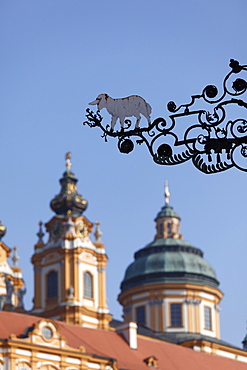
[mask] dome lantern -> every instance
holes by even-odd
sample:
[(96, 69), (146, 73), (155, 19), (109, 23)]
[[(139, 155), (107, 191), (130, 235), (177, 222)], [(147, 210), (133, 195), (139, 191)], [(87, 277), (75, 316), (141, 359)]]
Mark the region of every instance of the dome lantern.
[(157, 215), (155, 219), (157, 232), (155, 238), (155, 239), (172, 238), (176, 239), (180, 239), (183, 237), (180, 233), (180, 218), (178, 215), (170, 205), (169, 202), (170, 194), (168, 186), (168, 182), (166, 179), (165, 184), (165, 204)]

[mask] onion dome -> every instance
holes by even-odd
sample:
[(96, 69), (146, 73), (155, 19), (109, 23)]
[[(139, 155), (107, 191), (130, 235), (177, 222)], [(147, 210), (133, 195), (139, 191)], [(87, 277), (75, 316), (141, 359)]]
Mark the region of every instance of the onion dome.
[(0, 220), (0, 240), (1, 240), (3, 236), (4, 236), (6, 232), (6, 228), (2, 223)]
[(121, 292), (132, 288), (150, 284), (169, 283), (186, 283), (211, 286), (217, 288), (219, 284), (214, 270), (210, 264), (203, 258), (203, 252), (199, 249), (194, 247), (189, 243), (182, 239), (180, 232), (180, 218), (169, 204), (169, 197), (168, 186), (166, 183), (166, 203), (155, 219), (157, 232), (154, 241), (150, 243), (135, 253), (134, 258), (134, 262), (127, 268), (124, 279), (121, 284)]
[(84, 212), (87, 207), (87, 202), (77, 191), (76, 185), (78, 180), (76, 179), (74, 174), (71, 170), (71, 164), (70, 160), (71, 156), (71, 153), (66, 153), (66, 170), (63, 175), (63, 176), (60, 180), (61, 190), (58, 196), (57, 194), (50, 204), (51, 209), (58, 215), (67, 216), (68, 211), (71, 211), (73, 217), (78, 217)]

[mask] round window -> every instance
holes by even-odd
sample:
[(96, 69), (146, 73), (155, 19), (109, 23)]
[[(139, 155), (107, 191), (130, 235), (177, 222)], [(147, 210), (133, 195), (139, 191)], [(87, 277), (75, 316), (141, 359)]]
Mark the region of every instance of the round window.
[(48, 340), (52, 338), (53, 334), (53, 332), (51, 328), (47, 326), (45, 326), (42, 331), (44, 338)]

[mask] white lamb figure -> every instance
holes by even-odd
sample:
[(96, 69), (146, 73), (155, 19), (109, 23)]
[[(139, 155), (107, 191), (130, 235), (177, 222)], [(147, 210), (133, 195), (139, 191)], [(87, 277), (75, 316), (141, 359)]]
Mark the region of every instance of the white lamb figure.
[(142, 97), (135, 95), (130, 96), (125, 98), (115, 99), (111, 98), (108, 94), (99, 94), (95, 101), (88, 103), (91, 105), (97, 105), (98, 110), (105, 108), (107, 109), (108, 113), (112, 115), (111, 124), (111, 129), (113, 130), (116, 124), (117, 119), (119, 119), (121, 127), (123, 128), (125, 119), (127, 117), (136, 116), (136, 121), (135, 128), (138, 128), (141, 117), (140, 114), (146, 117), (149, 125), (151, 124), (151, 120), (150, 116), (152, 108)]

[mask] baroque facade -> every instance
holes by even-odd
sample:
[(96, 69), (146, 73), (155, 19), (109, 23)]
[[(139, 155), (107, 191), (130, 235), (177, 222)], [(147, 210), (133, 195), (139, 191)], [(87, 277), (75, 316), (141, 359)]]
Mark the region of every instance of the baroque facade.
[[(95, 226), (83, 215), (88, 203), (77, 191), (77, 180), (71, 169), (70, 152), (66, 156), (66, 168), (60, 181), (61, 187), (60, 193), (52, 199), (50, 206), (55, 215), (44, 225), (48, 238), (44, 243), (44, 230), (41, 222), (32, 260), (34, 271), (34, 293), (33, 308), (29, 311), (24, 310), (23, 299), (26, 290), (22, 275), (22, 271), (18, 264), (19, 257), (15, 247), (12, 254), (12, 268), (9, 263), (11, 249), (0, 240), (0, 370), (73, 370), (98, 369), (103, 370), (131, 369), (140, 370), (149, 368), (166, 369), (247, 369), (247, 352), (220, 340), (220, 301), (223, 296), (214, 269), (203, 257), (203, 252), (183, 239), (180, 230), (180, 218), (169, 203), (170, 194), (166, 183), (165, 204), (155, 217), (156, 233), (154, 240), (135, 253), (134, 260), (126, 269), (118, 299), (123, 308), (124, 322), (112, 319), (107, 306), (106, 281), (107, 255), (101, 237), (100, 225), (96, 221)], [(4, 237), (6, 230), (4, 225), (0, 223), (0, 239)], [(246, 349), (247, 339), (243, 343)]]

